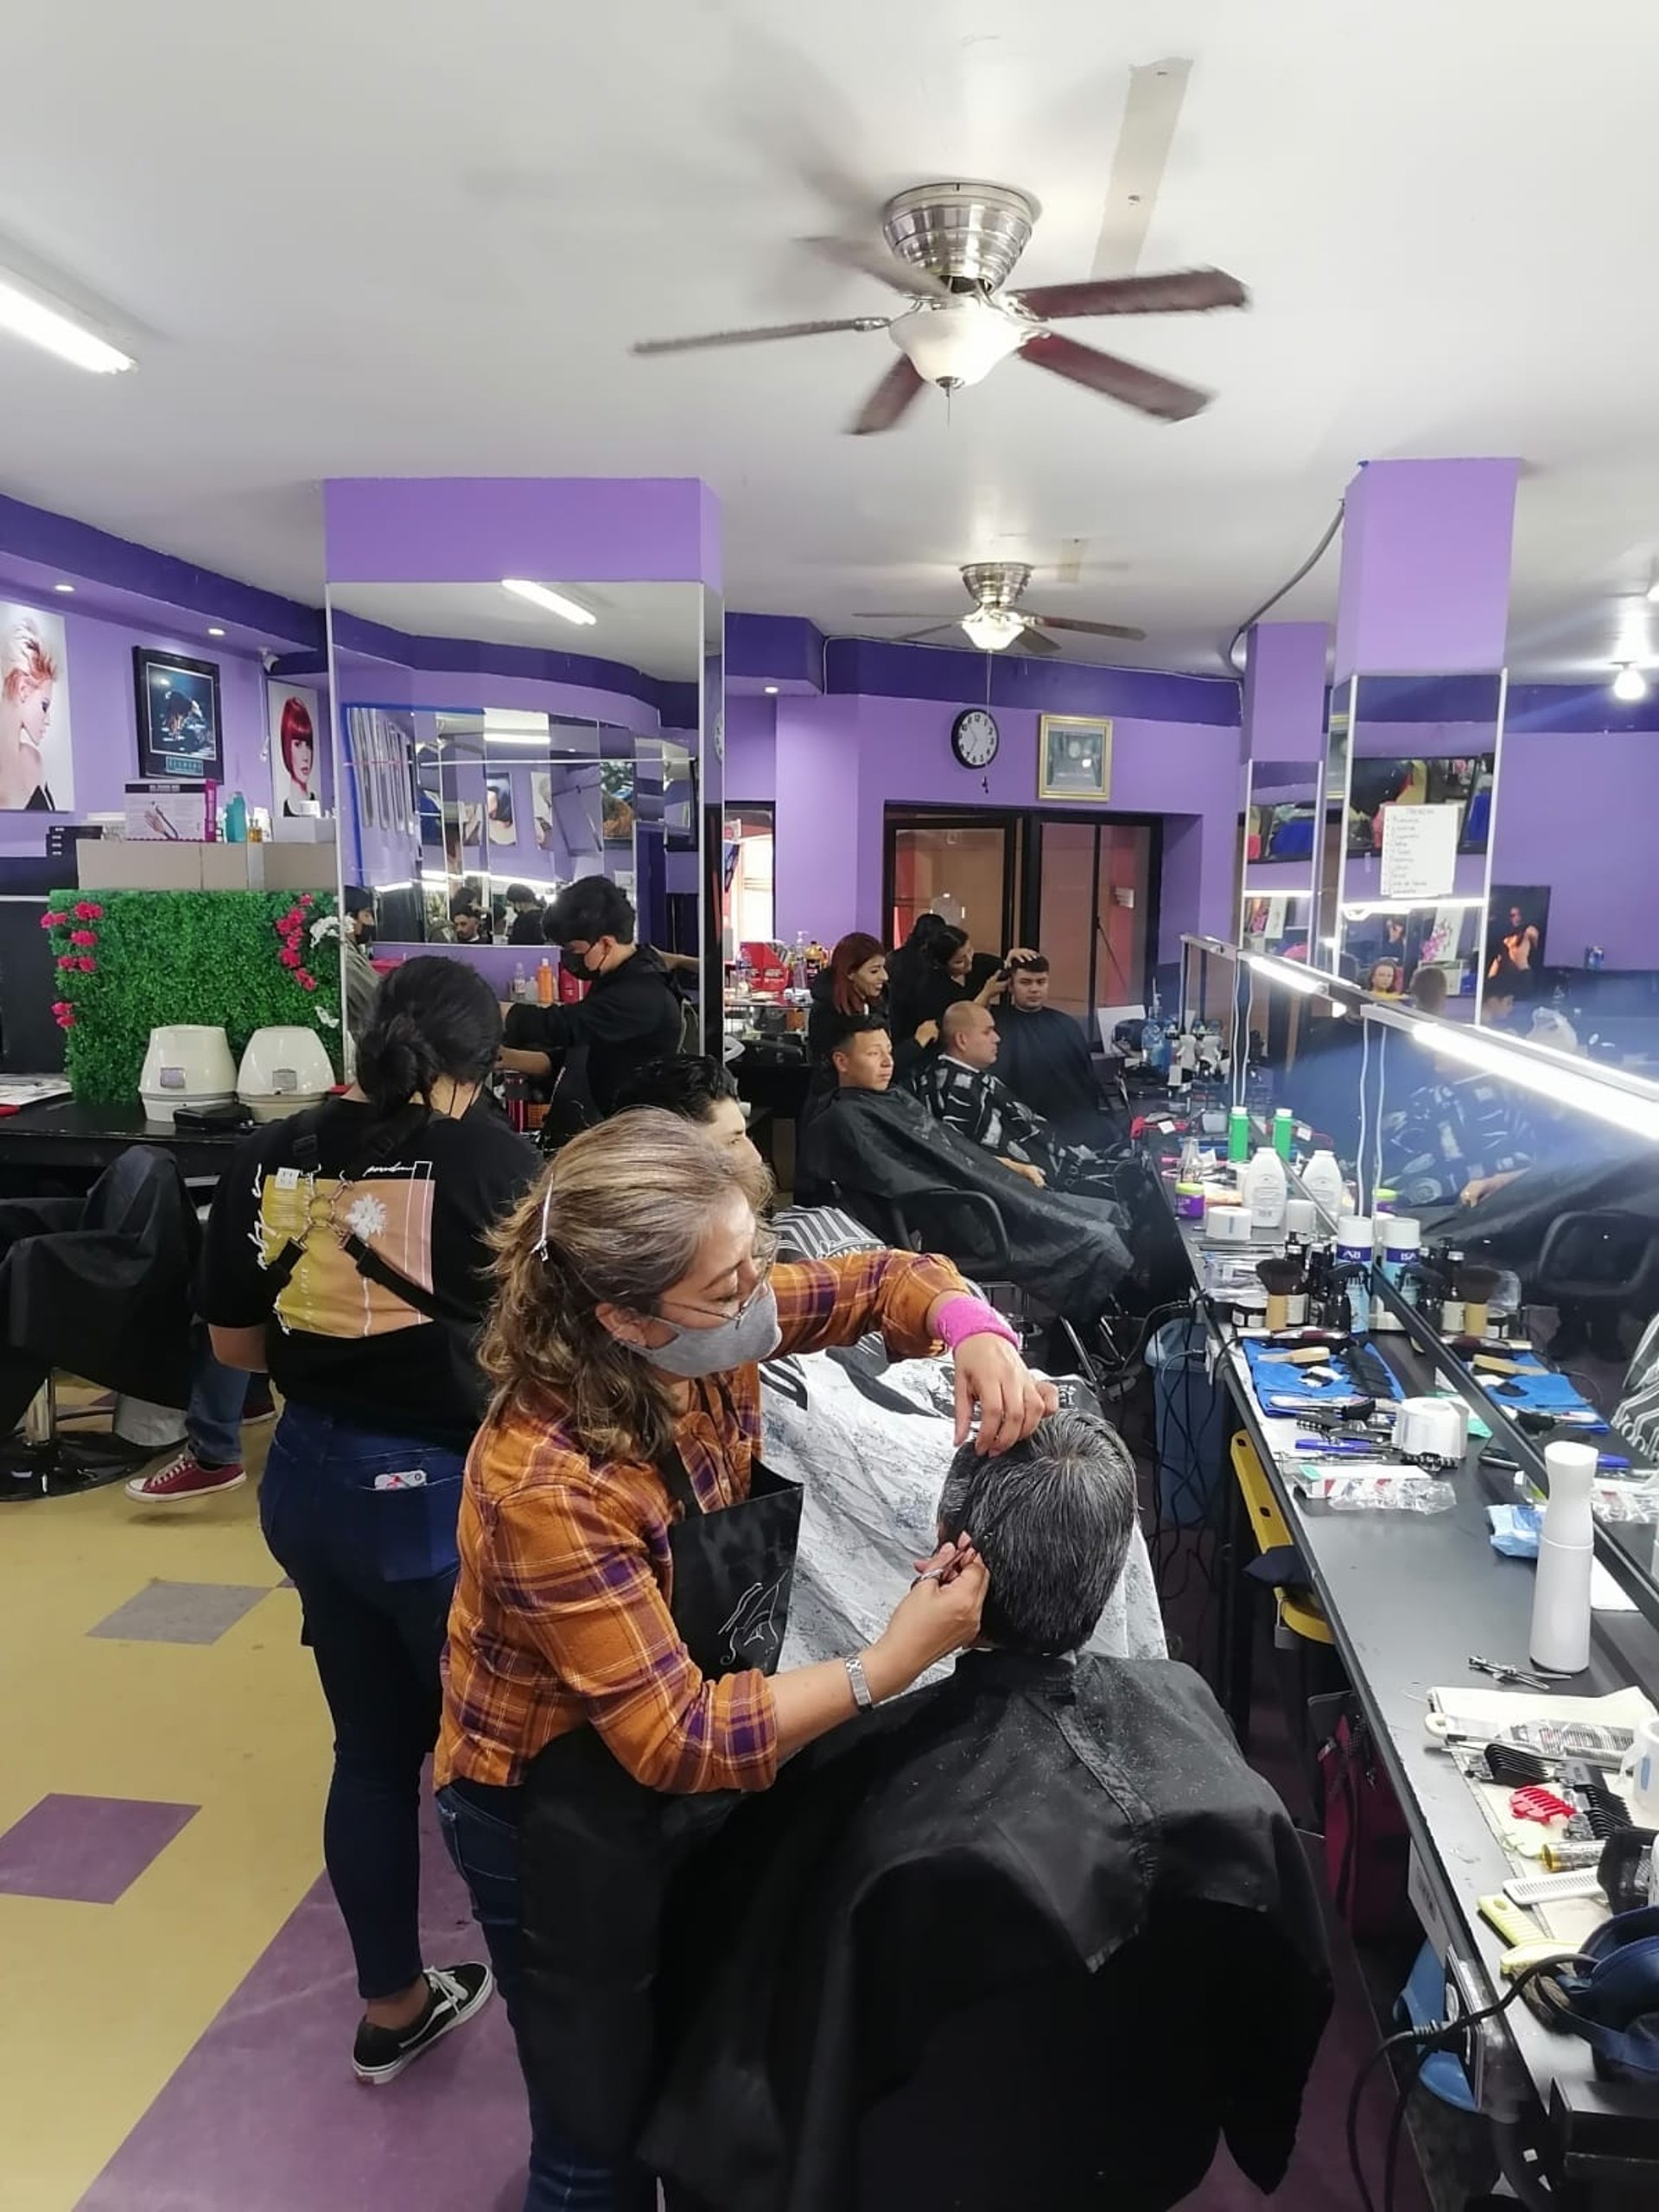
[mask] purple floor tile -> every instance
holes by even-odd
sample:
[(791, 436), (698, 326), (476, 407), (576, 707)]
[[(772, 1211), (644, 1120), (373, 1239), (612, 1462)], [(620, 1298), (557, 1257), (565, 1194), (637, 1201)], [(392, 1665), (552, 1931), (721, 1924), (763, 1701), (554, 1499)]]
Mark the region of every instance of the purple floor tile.
[[(315, 1885), (80, 2202), (84, 2212), (365, 2212), (385, 2205), (406, 2212), (519, 2212), (529, 2139), (524, 2093), (504, 2009), (498, 1998), (390, 2086), (359, 2085), (350, 2070), (351, 2043), (361, 2010), (342, 1925), (326, 1879)], [(448, 1864), (429, 1810), (423, 1832), (423, 1929), (426, 1958), (440, 1965), (485, 1955), (462, 1889)]]
[(198, 1807), (149, 1801), (52, 1794), (42, 1798), (0, 1839), (0, 1892), (79, 1903), (114, 1904), (195, 1815)]
[(86, 1632), (92, 1637), (207, 1645), (214, 1643), (269, 1594), (271, 1586), (248, 1586), (156, 1580)]

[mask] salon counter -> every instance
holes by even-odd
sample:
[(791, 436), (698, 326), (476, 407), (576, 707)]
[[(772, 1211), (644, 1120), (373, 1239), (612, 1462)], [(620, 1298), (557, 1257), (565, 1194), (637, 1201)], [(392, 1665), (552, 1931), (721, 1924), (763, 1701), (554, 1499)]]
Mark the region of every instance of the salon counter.
[(0, 1185), (16, 1191), (39, 1190), (47, 1179), (85, 1188), (120, 1154), (136, 1143), (154, 1146), (172, 1156), (186, 1179), (216, 1179), (245, 1131), (215, 1132), (175, 1129), (172, 1125), (149, 1123), (138, 1100), (122, 1105), (92, 1105), (61, 1097), (0, 1116)]
[[(1478, 1465), (1478, 1444), (1451, 1479), (1457, 1503), (1443, 1513), (1341, 1511), (1304, 1497), (1279, 1471), (1268, 1422), (1256, 1402), (1243, 1352), (1201, 1297), (1214, 1357), (1237, 1425), (1248, 1433), (1294, 1538), (1409, 1827), (1414, 1859), (1413, 1902), (1436, 1949), (1461, 1961), (1483, 2004), (1506, 1993), (1497, 1967), (1504, 1945), (1478, 1916), (1478, 1898), (1500, 1890), (1511, 1867), (1451, 1758), (1432, 1747), (1423, 1725), (1428, 1690), (1440, 1684), (1491, 1688), (1467, 1666), (1471, 1652), (1526, 1666), (1533, 1586), (1532, 1572), (1492, 1549), (1485, 1507), (1500, 1495)], [(1659, 2094), (1599, 2079), (1585, 2044), (1543, 2028), (1521, 1998), (1488, 2034), (1480, 2087), (1482, 2110), (1497, 2124), (1541, 2113), (1563, 2173), (1586, 2190), (1584, 2203), (1598, 2207), (1659, 2203)], [(1224, 1699), (1236, 1718), (1249, 1708), (1249, 1585), (1241, 1579), (1256, 1548), (1230, 1465), (1220, 1471), (1230, 1508), (1224, 1542)], [(1596, 1613), (1591, 1670), (1576, 1687), (1592, 1696), (1635, 1684), (1659, 1696), (1659, 1633), (1638, 1611)], [(1436, 1380), (1433, 1362), (1405, 1336), (1388, 1332), (1371, 1338), (1410, 1395), (1427, 1395)], [(1202, 1230), (1180, 1223), (1198, 1287), (1202, 1285)]]

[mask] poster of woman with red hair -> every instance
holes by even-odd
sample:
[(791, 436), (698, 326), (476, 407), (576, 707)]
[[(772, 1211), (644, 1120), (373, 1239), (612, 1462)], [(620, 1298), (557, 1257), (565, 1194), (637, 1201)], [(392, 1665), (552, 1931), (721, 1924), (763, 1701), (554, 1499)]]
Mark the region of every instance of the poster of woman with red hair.
[(273, 823), (277, 837), (282, 836), (281, 823), (285, 819), (321, 815), (321, 719), (317, 693), (305, 687), (273, 683), (268, 685), (268, 702)]

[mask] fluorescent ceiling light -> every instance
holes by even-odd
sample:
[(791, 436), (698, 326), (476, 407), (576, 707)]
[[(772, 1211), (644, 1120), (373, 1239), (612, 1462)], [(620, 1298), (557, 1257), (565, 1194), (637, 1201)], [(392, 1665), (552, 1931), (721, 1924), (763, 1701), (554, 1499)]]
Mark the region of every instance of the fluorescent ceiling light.
[(1413, 1022), (1410, 1033), (1419, 1046), (1515, 1083), (1528, 1090), (1608, 1122), (1630, 1135), (1659, 1142), (1659, 1092), (1648, 1097), (1597, 1081), (1573, 1057), (1541, 1045), (1501, 1039), (1488, 1032), (1437, 1020)]
[(54, 592), (62, 594), (73, 594), (75, 591), (76, 588), (73, 582), (58, 582), (54, 587)]
[(501, 580), (505, 589), (574, 624), (583, 626), (594, 626), (598, 618), (590, 611), (558, 592), (534, 581), (509, 578)]
[(1611, 684), (1611, 695), (1620, 702), (1638, 702), (1647, 696), (1649, 686), (1647, 679), (1642, 670), (1634, 664), (1628, 663), (1618, 670)]
[(1294, 963), (1259, 955), (1247, 955), (1248, 966), (1270, 981), (1279, 982), (1307, 995), (1321, 995), (1336, 978), (1326, 976)]
[(961, 620), (961, 626), (975, 645), (988, 652), (1001, 651), (1014, 642), (1023, 632), (1027, 626), (1023, 618), (1010, 610), (993, 607), (978, 607)]
[(37, 346), (72, 365), (95, 373), (114, 373), (132, 369), (136, 365), (133, 358), (105, 340), (64, 310), (30, 293), (10, 275), (0, 275), (0, 328)]

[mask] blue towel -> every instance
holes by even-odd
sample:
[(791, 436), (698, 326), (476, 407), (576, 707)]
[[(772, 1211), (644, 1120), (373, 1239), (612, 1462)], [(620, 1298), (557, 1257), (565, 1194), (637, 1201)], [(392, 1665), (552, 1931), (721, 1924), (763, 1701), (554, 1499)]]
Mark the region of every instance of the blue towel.
[[(1323, 1383), (1308, 1380), (1306, 1370), (1274, 1353), (1262, 1340), (1245, 1338), (1243, 1341), (1254, 1389), (1260, 1402), (1270, 1412), (1291, 1414), (1339, 1404), (1357, 1395), (1369, 1397), (1371, 1394), (1344, 1356), (1336, 1354), (1325, 1363), (1344, 1379), (1338, 1382)], [(1389, 1371), (1390, 1395), (1397, 1399), (1404, 1396), (1403, 1389)]]

